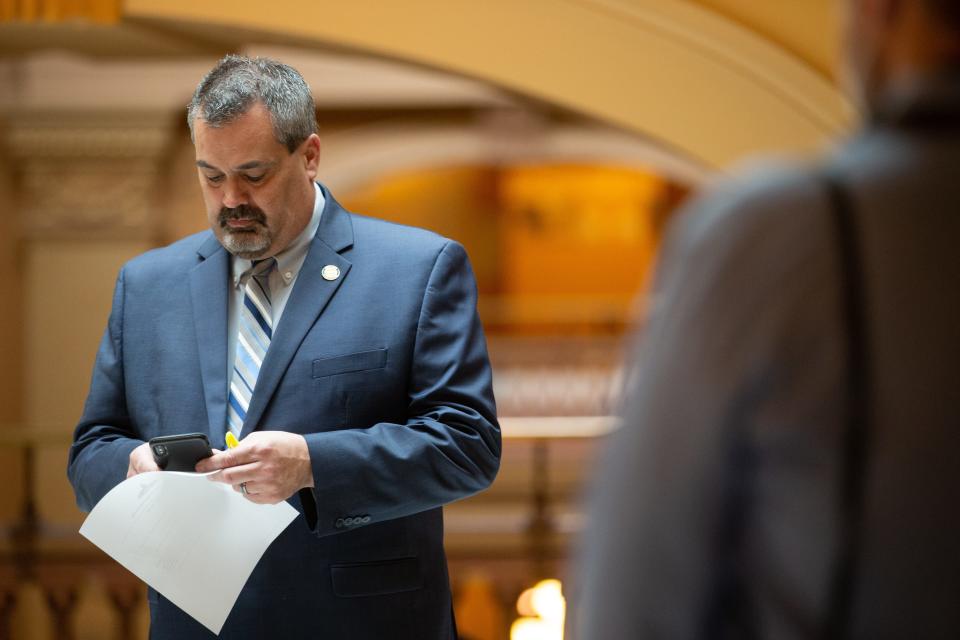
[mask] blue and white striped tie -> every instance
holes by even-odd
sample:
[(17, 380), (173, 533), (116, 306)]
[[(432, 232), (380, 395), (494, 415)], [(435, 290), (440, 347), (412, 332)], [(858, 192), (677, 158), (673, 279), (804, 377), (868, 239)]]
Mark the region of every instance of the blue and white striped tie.
[(235, 362), (230, 385), (228, 415), (228, 429), (239, 438), (262, 363), (272, 339), (273, 322), (268, 279), (270, 272), (276, 264), (274, 257), (254, 263), (251, 269), (241, 276), (241, 282), (245, 282), (243, 302), (238, 319), (238, 335)]

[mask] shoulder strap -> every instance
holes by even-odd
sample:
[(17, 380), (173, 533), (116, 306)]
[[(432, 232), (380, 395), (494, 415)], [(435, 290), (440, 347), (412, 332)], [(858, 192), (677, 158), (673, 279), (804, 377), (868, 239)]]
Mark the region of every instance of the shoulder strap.
[(836, 173), (826, 172), (823, 179), (830, 200), (830, 211), (840, 268), (842, 322), (845, 335), (848, 392), (838, 478), (839, 513), (840, 517), (837, 554), (829, 588), (823, 638), (832, 640), (848, 637), (850, 633), (860, 547), (863, 529), (865, 492), (871, 435), (870, 404), (870, 369), (862, 260), (853, 203), (849, 191)]

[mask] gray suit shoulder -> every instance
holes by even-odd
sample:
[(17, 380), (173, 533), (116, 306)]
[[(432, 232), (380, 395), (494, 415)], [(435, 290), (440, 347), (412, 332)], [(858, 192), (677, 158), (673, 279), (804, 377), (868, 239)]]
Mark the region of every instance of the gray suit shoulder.
[(748, 236), (789, 231), (809, 220), (811, 212), (824, 209), (824, 191), (817, 177), (818, 168), (810, 165), (790, 164), (783, 160), (770, 160), (743, 165), (733, 176), (707, 188), (682, 213), (682, 224), (690, 239), (700, 242), (707, 236), (714, 242), (726, 238)]
[(667, 235), (660, 271), (662, 276), (680, 281), (687, 292), (696, 290), (708, 297), (710, 291), (719, 291), (732, 299), (735, 295), (746, 307), (761, 304), (771, 296), (785, 296), (784, 287), (789, 283), (792, 291), (801, 292), (810, 284), (830, 275), (834, 251), (826, 192), (815, 167), (777, 162), (743, 169), (732, 180), (712, 186), (683, 210)]

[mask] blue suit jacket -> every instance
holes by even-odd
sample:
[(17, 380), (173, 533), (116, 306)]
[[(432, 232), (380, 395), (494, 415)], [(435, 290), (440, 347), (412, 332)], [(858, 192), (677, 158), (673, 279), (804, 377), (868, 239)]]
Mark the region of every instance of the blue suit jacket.
[[(220, 635), (225, 638), (416, 638), (449, 638), (455, 635), (448, 578), (442, 544), (442, 505), (487, 487), (499, 466), (500, 442), (485, 341), (476, 311), (476, 285), (462, 246), (429, 232), (349, 214), (324, 190), (326, 201), (320, 224), (262, 366), (243, 430), (274, 429), (303, 434), (309, 446), (316, 489), (302, 491), (288, 500), (303, 514), (272, 544), (250, 578)], [(125, 477), (130, 451), (147, 439), (167, 434), (206, 430), (213, 445), (224, 447), (227, 400), (227, 303), (230, 257), (209, 230), (130, 260), (119, 273), (109, 322), (98, 353), (88, 399), (71, 448), (68, 472), (81, 509), (88, 510)], [(151, 638), (209, 638), (212, 634), (151, 589)], [(320, 277), (324, 265), (338, 266), (341, 276), (332, 282)]]

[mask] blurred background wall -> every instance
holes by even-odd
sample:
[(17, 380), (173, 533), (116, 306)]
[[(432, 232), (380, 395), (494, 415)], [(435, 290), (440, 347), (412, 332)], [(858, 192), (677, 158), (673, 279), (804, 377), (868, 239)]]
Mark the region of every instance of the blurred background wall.
[(436, 230), (466, 245), (477, 273), (505, 441), (502, 471), (491, 490), (446, 508), (447, 545), (461, 633), (475, 640), (551, 637), (550, 608), (535, 604), (527, 589), (546, 578), (574, 580), (565, 563), (582, 523), (580, 500), (596, 448), (613, 424), (619, 365), (633, 328), (641, 328), (647, 283), (661, 237), (678, 204), (752, 153), (803, 155), (819, 150), (849, 128), (852, 116), (834, 82), (837, 13), (831, 0), (688, 0), (353, 1), (0, 0), (0, 488), (0, 638), (146, 638), (146, 614), (142, 585), (76, 534), (82, 520), (65, 477), (66, 450), (83, 402), (117, 270), (128, 258), (205, 226), (184, 109), (198, 80), (221, 55), (231, 52), (277, 57), (301, 70), (315, 93), (323, 143), (321, 178), (348, 209)]

